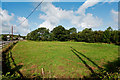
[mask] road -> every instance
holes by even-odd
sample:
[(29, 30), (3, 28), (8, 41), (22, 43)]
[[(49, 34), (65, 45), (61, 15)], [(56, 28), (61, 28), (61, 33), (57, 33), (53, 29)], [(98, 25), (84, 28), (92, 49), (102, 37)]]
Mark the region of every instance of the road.
[(3, 47), (8, 44), (14, 41), (0, 41), (0, 51), (2, 48)]

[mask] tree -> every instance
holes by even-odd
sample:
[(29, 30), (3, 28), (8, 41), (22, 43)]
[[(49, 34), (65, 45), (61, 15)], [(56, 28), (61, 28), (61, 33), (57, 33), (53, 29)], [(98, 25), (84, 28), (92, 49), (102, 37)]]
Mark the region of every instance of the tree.
[(82, 32), (78, 32), (77, 35), (76, 39), (77, 37), (77, 41), (82, 42), (83, 40), (82, 36)]
[(103, 31), (94, 31), (93, 35), (94, 41), (95, 42), (102, 42), (103, 36)]
[(83, 38), (81, 40), (85, 42), (94, 42), (93, 33), (92, 29), (90, 28), (86, 28), (81, 32), (80, 36), (81, 34), (80, 38)]
[(77, 35), (77, 29), (73, 27), (74, 28), (70, 28), (69, 30), (70, 34), (70, 40), (72, 40), (76, 41), (77, 37), (76, 39)]
[(64, 30), (66, 29), (60, 25), (60, 26), (54, 28), (52, 31), (54, 38), (54, 40), (63, 41), (67, 40), (69, 33), (69, 31), (68, 30)]
[(7, 41), (7, 35), (1, 35), (1, 37), (3, 41)]
[(48, 40), (49, 34), (49, 30), (43, 27), (39, 28), (33, 31), (28, 34), (27, 35), (27, 39), (32, 40), (37, 40), (38, 41), (43, 40), (45, 40), (43, 41)]
[(70, 34), (75, 33), (77, 33), (77, 29), (73, 27), (74, 28), (70, 28), (70, 30), (69, 28)]
[(111, 37), (112, 29), (113, 28), (109, 27), (104, 31), (103, 36), (103, 42), (108, 43), (112, 42), (111, 41), (110, 39)]
[(115, 31), (117, 30), (111, 32), (111, 38), (110, 39), (112, 43), (119, 44), (119, 31)]
[(18, 36), (19, 37), (21, 37), (20, 33)]
[[(37, 29), (27, 34), (27, 38), (28, 40), (41, 41), (39, 40), (46, 41), (51, 41), (55, 40), (60, 41), (67, 41), (71, 40), (85, 42), (101, 42), (110, 43), (114, 43), (119, 45), (120, 43), (120, 38), (119, 34), (120, 36), (120, 31), (116, 30), (114, 30), (110, 27), (109, 27), (104, 31), (92, 31), (92, 29), (90, 28), (86, 28), (82, 31), (77, 33), (77, 29), (73, 27), (74, 28), (69, 28), (71, 29), (67, 30), (62, 26), (60, 25), (56, 27), (49, 33), (49, 30), (43, 27)], [(7, 36), (3, 35), (5, 36), (2, 36), (2, 39), (5, 40)]]
[(41, 40), (47, 40), (49, 35), (49, 30), (43, 27), (42, 28), (38, 28), (37, 30), (38, 36), (40, 39)]

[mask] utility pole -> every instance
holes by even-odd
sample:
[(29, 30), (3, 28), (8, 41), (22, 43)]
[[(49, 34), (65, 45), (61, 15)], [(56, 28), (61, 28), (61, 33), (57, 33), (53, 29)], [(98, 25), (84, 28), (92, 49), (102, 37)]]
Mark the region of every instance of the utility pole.
[(13, 40), (13, 25), (12, 27), (12, 42)]

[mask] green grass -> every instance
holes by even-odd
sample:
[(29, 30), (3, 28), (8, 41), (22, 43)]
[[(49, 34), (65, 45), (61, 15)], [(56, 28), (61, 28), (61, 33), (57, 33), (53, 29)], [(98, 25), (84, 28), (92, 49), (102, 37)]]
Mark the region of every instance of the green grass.
[[(72, 52), (70, 47), (72, 47), (83, 54), (88, 57), (93, 61), (100, 66), (102, 66), (108, 62), (109, 61), (113, 61), (117, 59), (118, 55), (118, 46), (111, 44), (94, 43), (76, 42), (45, 42), (25, 41), (21, 41), (16, 44), (12, 51), (13, 55), (14, 59), (15, 57), (15, 61), (18, 65), (22, 64), (23, 66), (20, 71), (26, 76), (31, 76), (34, 74), (41, 73), (41, 68), (44, 68), (45, 72), (45, 77), (48, 78), (54, 77), (61, 78), (61, 77), (68, 78), (68, 77), (75, 78), (79, 78), (90, 74), (90, 73), (89, 69), (85, 67), (85, 66), (79, 58)], [(83, 57), (81, 55), (81, 58), (85, 60), (87, 64), (91, 66), (96, 72), (97, 68), (92, 63), (88, 61)]]

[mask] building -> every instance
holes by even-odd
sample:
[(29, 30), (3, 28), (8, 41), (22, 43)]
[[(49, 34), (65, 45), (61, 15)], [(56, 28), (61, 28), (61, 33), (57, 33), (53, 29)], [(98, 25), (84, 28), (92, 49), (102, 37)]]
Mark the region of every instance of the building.
[(8, 34), (7, 39), (7, 41), (10, 41), (10, 36)]

